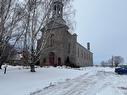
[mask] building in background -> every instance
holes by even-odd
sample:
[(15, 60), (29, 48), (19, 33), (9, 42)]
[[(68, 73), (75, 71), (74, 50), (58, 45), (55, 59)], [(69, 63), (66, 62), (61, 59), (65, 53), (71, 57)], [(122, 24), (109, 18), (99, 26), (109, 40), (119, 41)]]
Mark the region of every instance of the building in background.
[[(39, 51), (41, 47), (42, 48), (43, 48), (41, 52), (40, 61), (40, 65), (43, 66), (52, 66), (65, 65), (75, 67), (80, 67), (89, 66), (93, 65), (93, 54), (90, 50), (90, 43), (87, 44), (87, 48), (83, 47), (82, 45), (77, 42), (77, 35), (75, 33), (73, 34), (68, 31), (69, 29), (69, 28), (66, 24), (65, 20), (63, 18), (63, 6), (62, 0), (55, 0), (52, 4), (52, 16), (48, 22), (42, 30), (42, 37), (38, 40), (37, 47)], [(40, 46), (43, 45), (42, 47)]]

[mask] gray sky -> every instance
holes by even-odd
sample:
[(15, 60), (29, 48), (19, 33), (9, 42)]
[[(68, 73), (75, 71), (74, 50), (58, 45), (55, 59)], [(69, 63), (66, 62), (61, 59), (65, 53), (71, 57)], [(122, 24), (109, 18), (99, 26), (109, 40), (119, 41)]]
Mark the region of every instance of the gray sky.
[(91, 43), (91, 49), (94, 54), (94, 63), (99, 63), (103, 60), (107, 60), (108, 59), (113, 55), (119, 55), (123, 57), (124, 57), (126, 64), (127, 62), (127, 0), (74, 0), (74, 7), (76, 10), (76, 18), (75, 16), (76, 22), (76, 27), (75, 31), (78, 35), (78, 43), (79, 41), (82, 45), (86, 46), (86, 43), (89, 42)]

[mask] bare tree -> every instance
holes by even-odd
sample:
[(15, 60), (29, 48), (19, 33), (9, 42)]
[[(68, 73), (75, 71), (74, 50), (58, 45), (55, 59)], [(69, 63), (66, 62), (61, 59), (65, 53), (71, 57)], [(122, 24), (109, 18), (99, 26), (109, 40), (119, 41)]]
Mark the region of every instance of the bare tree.
[(69, 26), (70, 31), (73, 32), (76, 26), (76, 23), (74, 19), (75, 15), (75, 11), (76, 11), (73, 7), (73, 3), (71, 3), (75, 0), (63, 0), (64, 7), (64, 11), (63, 15), (66, 22), (67, 26)]
[[(20, 2), (15, 0), (1, 0), (0, 3), (0, 69), (2, 65), (8, 58), (9, 59), (14, 47), (19, 45), (19, 43), (20, 39), (24, 39), (24, 43), (23, 52), (24, 62), (29, 64), (31, 68), (31, 72), (35, 72), (34, 65), (39, 59), (41, 57), (39, 57), (42, 50), (43, 50), (44, 44), (46, 44), (46, 41), (43, 41), (43, 42), (40, 49), (38, 51), (36, 46), (38, 38), (38, 35), (42, 27), (45, 26), (45, 25), (50, 18), (51, 16), (51, 5), (53, 0), (25, 0), (24, 2)], [(73, 14), (75, 12), (70, 9), (72, 8), (71, 3), (74, 0), (63, 0), (63, 2), (65, 6), (64, 17), (66, 21), (67, 21), (69, 26), (71, 26), (71, 21), (72, 21), (69, 17), (69, 15)], [(11, 49), (9, 51), (7, 47), (10, 43), (12, 44), (11, 47)]]
[[(20, 38), (23, 33), (22, 29), (20, 25), (20, 24), (22, 21), (22, 19), (24, 15), (21, 10), (23, 10), (26, 8), (21, 8), (18, 3), (14, 0), (1, 0), (0, 3), (0, 70), (2, 65), (9, 57), (10, 57), (11, 53), (17, 42)], [(7, 48), (10, 43), (12, 44), (12, 46), (9, 51), (8, 49), (9, 48)], [(20, 32), (18, 31), (21, 30)]]
[(107, 65), (108, 64), (104, 61), (103, 61), (100, 63), (102, 67), (106, 67)]
[[(24, 40), (24, 49), (23, 51), (25, 55), (23, 59), (25, 59), (24, 61), (25, 63), (29, 63), (29, 64), (31, 68), (31, 72), (35, 72), (35, 68), (34, 67), (35, 63), (39, 60), (41, 52), (43, 49), (45, 44), (47, 43), (46, 40), (43, 40), (42, 44), (40, 46), (39, 50), (37, 50), (37, 41), (39, 38), (40, 31), (46, 24), (49, 20), (51, 16), (51, 5), (53, 0), (28, 0), (23, 3), (27, 6), (25, 11), (26, 15), (24, 18), (24, 21), (26, 25), (25, 29)], [(71, 4), (69, 3), (73, 0), (63, 0), (64, 4), (66, 4), (66, 9), (68, 4), (69, 5)], [(65, 18), (68, 14), (68, 16), (73, 13), (70, 12), (69, 14), (69, 9), (68, 9), (63, 13), (66, 13)], [(47, 37), (45, 34), (42, 36)], [(27, 54), (27, 56), (25, 52), (29, 53)], [(65, 19), (66, 21), (68, 20), (66, 19)], [(69, 18), (68, 21), (69, 23)], [(48, 37), (50, 37), (49, 35)]]
[[(23, 55), (24, 59), (23, 57), (24, 60), (23, 60), (25, 64), (27, 63), (29, 64), (31, 68), (31, 72), (35, 72), (34, 65), (36, 63), (37, 57), (36, 57), (38, 53), (37, 53), (36, 49), (36, 45), (38, 38), (37, 34), (39, 33), (41, 29), (44, 25), (47, 19), (49, 18), (50, 14), (50, 4), (52, 0), (28, 0), (23, 3), (27, 6), (25, 12), (26, 14), (24, 18), (25, 26), (27, 26), (23, 29), (25, 29), (24, 32), (25, 32), (24, 35), (24, 46), (23, 53), (24, 57)], [(22, 24), (24, 24), (23, 22)]]
[(116, 67), (120, 64), (124, 62), (124, 58), (120, 56), (112, 56), (112, 58), (110, 58), (110, 59), (106, 61), (102, 61), (101, 64), (101, 66), (106, 66), (111, 67), (115, 66)]
[(116, 68), (119, 64), (120, 64), (124, 62), (124, 58), (120, 56), (113, 56), (113, 62)]
[(102, 67), (111, 67), (113, 65), (111, 64), (112, 60), (110, 59), (106, 61), (102, 61), (101, 64)]

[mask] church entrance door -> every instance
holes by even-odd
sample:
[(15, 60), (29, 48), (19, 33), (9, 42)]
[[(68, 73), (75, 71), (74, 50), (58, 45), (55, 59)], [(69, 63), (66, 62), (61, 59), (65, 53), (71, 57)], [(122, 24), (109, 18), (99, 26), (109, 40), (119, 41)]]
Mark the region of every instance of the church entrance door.
[(55, 66), (53, 65), (55, 65), (54, 60), (55, 62), (55, 54), (52, 52), (50, 52), (49, 55), (49, 65)]
[(61, 63), (61, 58), (59, 56), (58, 60), (58, 64), (60, 67)]

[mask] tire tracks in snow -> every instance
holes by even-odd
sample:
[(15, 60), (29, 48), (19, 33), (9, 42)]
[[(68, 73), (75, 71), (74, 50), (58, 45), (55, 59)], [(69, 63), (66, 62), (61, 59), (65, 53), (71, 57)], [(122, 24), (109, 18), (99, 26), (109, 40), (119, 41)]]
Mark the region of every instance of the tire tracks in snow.
[(107, 77), (108, 78), (113, 75), (113, 73), (102, 71), (92, 70), (94, 71), (90, 71), (81, 76), (71, 80), (69, 80), (63, 83), (58, 84), (42, 90), (42, 91), (37, 94), (34, 95), (96, 95), (97, 91), (101, 90), (107, 86), (112, 84), (111, 83), (107, 81)]

